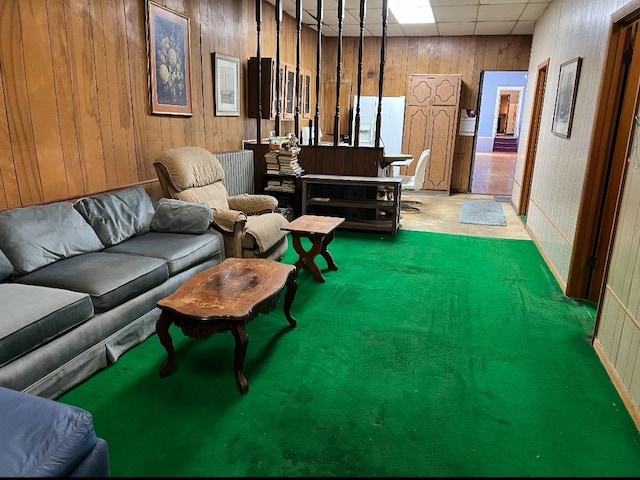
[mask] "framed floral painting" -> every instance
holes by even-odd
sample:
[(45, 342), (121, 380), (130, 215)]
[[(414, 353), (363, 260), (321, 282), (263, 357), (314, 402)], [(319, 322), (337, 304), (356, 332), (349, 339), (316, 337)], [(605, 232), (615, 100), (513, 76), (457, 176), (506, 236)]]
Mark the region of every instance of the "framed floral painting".
[(192, 116), (190, 61), (190, 21), (188, 17), (153, 2), (148, 1), (148, 37), (150, 100), (151, 114), (178, 115)]

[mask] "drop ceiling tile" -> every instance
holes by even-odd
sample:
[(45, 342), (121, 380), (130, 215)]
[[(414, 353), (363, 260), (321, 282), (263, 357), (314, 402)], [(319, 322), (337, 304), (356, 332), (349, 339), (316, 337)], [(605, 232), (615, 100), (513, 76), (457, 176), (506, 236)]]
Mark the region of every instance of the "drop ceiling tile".
[(478, 21), (491, 21), (495, 22), (504, 21), (513, 21), (518, 20), (524, 9), (525, 4), (519, 4), (515, 5), (484, 5), (479, 7), (478, 16)]
[(478, 5), (480, 0), (431, 0), (430, 3), (432, 7), (441, 6), (455, 6), (474, 5)]
[(538, 3), (534, 4), (528, 4), (525, 8), (519, 20), (530, 21), (534, 21), (540, 18), (548, 6), (548, 4)]
[(527, 0), (480, 0), (480, 4), (483, 5), (494, 5), (498, 4), (502, 5), (517, 4), (521, 4), (523, 5), (527, 3)]
[[(345, 8), (350, 9), (357, 10), (359, 13), (360, 4), (360, 0), (344, 0)], [(366, 0), (366, 8), (377, 8), (382, 9), (382, 0)]]
[(400, 26), (406, 36), (437, 36), (438, 32), (436, 24), (406, 24)]
[(476, 35), (506, 35), (510, 34), (516, 22), (513, 21), (509, 22), (477, 22), (476, 27), (474, 33)]
[(438, 23), (443, 22), (454, 22), (477, 21), (478, 6), (444, 6), (442, 7), (434, 7), (433, 11), (435, 19)]
[[(379, 22), (378, 24), (374, 24), (366, 25), (365, 29), (369, 34), (373, 36), (377, 36), (382, 37), (382, 26)], [(387, 30), (387, 36), (404, 36), (404, 33), (400, 25), (389, 25), (388, 23)]]
[(439, 35), (444, 36), (452, 36), (473, 35), (475, 27), (475, 23), (471, 22), (445, 22), (438, 24), (438, 29)]
[(516, 35), (532, 35), (534, 32), (535, 22), (531, 21), (518, 21), (515, 26), (511, 34)]

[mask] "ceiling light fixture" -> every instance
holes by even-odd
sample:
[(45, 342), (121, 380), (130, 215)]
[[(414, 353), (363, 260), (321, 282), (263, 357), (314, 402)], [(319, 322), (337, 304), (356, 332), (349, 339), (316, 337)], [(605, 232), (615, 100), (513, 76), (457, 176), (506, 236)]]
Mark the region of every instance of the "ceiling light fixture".
[(435, 23), (433, 12), (430, 4), (428, 0), (389, 0), (388, 7), (391, 12), (399, 24), (422, 24)]

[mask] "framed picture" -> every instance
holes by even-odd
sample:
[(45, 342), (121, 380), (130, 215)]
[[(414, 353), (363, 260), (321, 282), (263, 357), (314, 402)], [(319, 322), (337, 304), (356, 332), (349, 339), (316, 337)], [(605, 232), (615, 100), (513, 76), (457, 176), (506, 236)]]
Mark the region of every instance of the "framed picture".
[(240, 99), (239, 78), (240, 62), (238, 58), (214, 52), (212, 56), (214, 79), (214, 92), (215, 116), (239, 116), (240, 110)]
[(563, 63), (560, 67), (557, 96), (555, 106), (552, 127), (552, 133), (565, 138), (569, 138), (570, 136), (575, 104), (582, 59), (581, 57), (577, 57), (567, 62)]
[(180, 115), (192, 116), (190, 61), (190, 21), (188, 17), (153, 2), (148, 1), (148, 39), (150, 98), (151, 114)]

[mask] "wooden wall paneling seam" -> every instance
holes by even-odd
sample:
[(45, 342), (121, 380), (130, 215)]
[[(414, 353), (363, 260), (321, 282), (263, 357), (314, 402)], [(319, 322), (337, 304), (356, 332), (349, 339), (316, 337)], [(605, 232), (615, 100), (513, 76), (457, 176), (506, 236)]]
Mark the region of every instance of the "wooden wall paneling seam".
[(39, 174), (42, 199), (53, 199), (67, 196), (69, 192), (61, 140), (59, 120), (56, 107), (56, 97), (52, 95), (51, 74), (53, 64), (46, 5), (43, 0), (32, 0), (31, 5), (21, 3), (20, 14), (22, 25), (42, 25), (46, 28), (23, 29), (21, 38), (24, 55), (24, 64), (27, 83), (28, 99), (29, 105), (37, 105), (38, 107), (29, 109), (33, 139), (35, 149), (34, 166)]
[(92, 46), (95, 41), (92, 19), (94, 3), (86, 3), (82, 5), (78, 2), (72, 2), (67, 16), (70, 38), (70, 49), (73, 53), (72, 62), (72, 70), (74, 77), (74, 100), (78, 126), (78, 134), (81, 158), (84, 164), (85, 185), (89, 193), (109, 188), (105, 166), (103, 137), (100, 127), (100, 102), (96, 88), (97, 82), (95, 66), (96, 60)]
[(116, 99), (119, 109), (112, 121), (115, 125), (119, 134), (114, 137), (124, 138), (124, 145), (120, 146), (119, 142), (116, 143), (116, 159), (119, 163), (118, 174), (118, 185), (132, 183), (140, 180), (135, 159), (135, 143), (133, 123), (133, 109), (129, 93), (128, 94), (126, 79), (132, 77), (126, 55), (128, 50), (127, 43), (125, 10), (123, 4), (124, 0), (116, 0), (113, 2), (115, 30), (119, 34), (114, 41), (115, 51), (111, 53), (115, 58), (116, 71), (111, 73), (110, 84), (116, 85), (117, 95)]
[(20, 198), (20, 204), (30, 204), (42, 200), (43, 196), (40, 181), (40, 173), (37, 167), (35, 143), (33, 135), (32, 122), (29, 105), (29, 98), (27, 86), (27, 74), (24, 63), (24, 46), (20, 41), (22, 34), (22, 21), (19, 9), (18, 2), (9, 2), (12, 4), (3, 10), (2, 25), (3, 45), (9, 45), (4, 50), (3, 68), (5, 72), (11, 72), (10, 77), (5, 77), (5, 101), (14, 163)]
[(84, 181), (84, 166), (80, 157), (78, 140), (77, 121), (73, 98), (74, 92), (70, 61), (70, 56), (67, 27), (65, 17), (66, 6), (61, 3), (46, 2), (46, 11), (49, 25), (55, 25), (56, 29), (48, 28), (47, 30), (52, 58), (57, 59), (52, 65), (51, 75), (53, 84), (47, 95), (55, 96), (55, 111), (48, 112), (52, 115), (56, 115), (62, 152), (68, 195), (80, 195), (86, 191)]
[(130, 75), (128, 79), (129, 97), (131, 104), (133, 140), (134, 144), (133, 159), (138, 179), (155, 178), (155, 172), (147, 178), (148, 165), (155, 160), (156, 155), (152, 155), (148, 138), (148, 129), (149, 123), (147, 119), (150, 107), (149, 100), (148, 43), (146, 23), (146, 6), (140, 7), (140, 2), (134, 3), (123, 0), (124, 16), (127, 48), (126, 59)]
[[(14, 167), (11, 144), (9, 134), (9, 128), (7, 114), (7, 108), (5, 98), (4, 75), (1, 61), (0, 64), (0, 105), (2, 114), (0, 116), (0, 151), (7, 153), (0, 156), (0, 210), (20, 205), (18, 201), (19, 197)], [(0, 19), (3, 10), (0, 6)]]
[(109, 16), (103, 9), (109, 9), (110, 0), (105, 0), (94, 3), (92, 15), (90, 16), (93, 39), (92, 44), (95, 70), (97, 105), (97, 120), (99, 125), (103, 152), (103, 161), (106, 183), (106, 188), (113, 188), (118, 185), (117, 160), (115, 153), (115, 139), (111, 114), (118, 108), (116, 99), (111, 105), (110, 85), (109, 70), (113, 57), (107, 53), (105, 31), (114, 37), (118, 37), (112, 24), (108, 30), (103, 28), (109, 21)]

